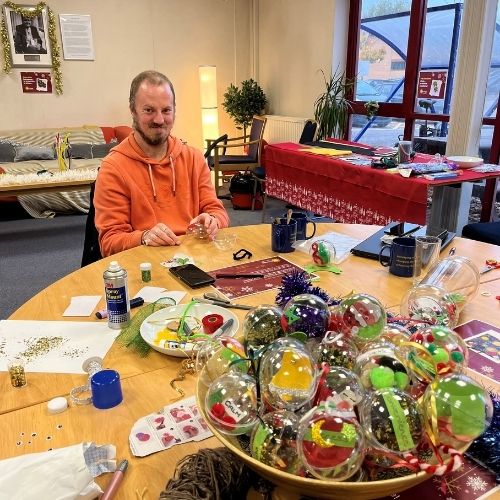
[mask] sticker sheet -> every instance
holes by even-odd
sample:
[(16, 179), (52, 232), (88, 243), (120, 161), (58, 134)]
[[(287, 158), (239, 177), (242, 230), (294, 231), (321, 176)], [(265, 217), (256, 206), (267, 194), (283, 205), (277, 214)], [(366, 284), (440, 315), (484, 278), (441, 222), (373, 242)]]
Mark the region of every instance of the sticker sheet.
[(129, 445), (134, 456), (143, 457), (169, 448), (175, 445), (191, 441), (200, 441), (213, 436), (197, 407), (194, 396), (166, 406), (158, 412), (148, 415), (138, 420), (134, 425), (129, 436)]

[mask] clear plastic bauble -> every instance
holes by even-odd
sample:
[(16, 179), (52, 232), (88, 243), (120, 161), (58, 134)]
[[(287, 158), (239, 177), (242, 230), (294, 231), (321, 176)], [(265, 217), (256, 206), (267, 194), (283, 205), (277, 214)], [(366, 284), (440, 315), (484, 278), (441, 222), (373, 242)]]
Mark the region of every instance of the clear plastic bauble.
[(426, 349), (413, 348), (409, 347), (408, 358), (413, 366), (417, 368), (415, 371), (417, 378), (426, 382), (431, 382), (438, 376), (453, 373), (461, 373), (467, 367), (468, 361), (468, 348), (463, 339), (455, 332), (451, 329), (447, 327), (439, 325), (434, 325), (419, 330), (410, 337), (410, 341), (418, 344)]
[(259, 380), (262, 398), (265, 403), (275, 409), (284, 409), (295, 411), (311, 400), (316, 390), (318, 373), (314, 359), (311, 354), (307, 351), (302, 343), (293, 339), (283, 338), (277, 340), (271, 344), (261, 358), (259, 369)]
[(421, 320), (426, 323), (443, 325), (452, 328), (458, 324), (459, 309), (452, 295), (440, 288), (432, 285), (424, 284), (419, 284), (408, 291), (402, 300), (400, 308), (402, 316), (410, 318), (414, 321)]
[(408, 342), (411, 335), (411, 332), (404, 326), (397, 323), (388, 323), (384, 328), (381, 335), (379, 339), (382, 341), (388, 341), (396, 345), (400, 344), (402, 342)]
[(402, 454), (416, 450), (422, 439), (424, 433), (421, 411), (417, 401), (405, 392), (392, 388), (375, 391), (369, 394), (362, 406), (360, 414), (361, 422), (368, 444), (372, 448), (371, 453), (375, 455), (377, 449), (383, 452)]
[(326, 333), (322, 341), (314, 347), (313, 352), (317, 360), (318, 364), (326, 363), (331, 367), (343, 367), (347, 369), (352, 370), (356, 358), (358, 354), (358, 349), (353, 340), (347, 336), (340, 333), (332, 332), (331, 331)]
[(254, 378), (246, 374), (234, 372), (230, 372), (214, 380), (207, 391), (205, 399), (205, 407), (208, 420), (222, 433), (232, 435), (239, 435), (249, 433), (253, 427), (258, 418), (257, 390), (256, 383)]
[(198, 240), (209, 240), (209, 233), (208, 235), (207, 228), (201, 223), (196, 223), (189, 225), (186, 231), (186, 235), (187, 237), (191, 237)]
[(250, 448), (252, 456), (259, 461), (276, 469), (293, 474), (295, 474), (299, 471), (301, 464), (297, 452), (297, 446), (296, 442), (299, 422), (299, 418), (292, 412), (285, 410), (276, 410), (262, 416), (253, 428), (250, 441)]
[(354, 475), (359, 469), (364, 458), (365, 442), (362, 429), (352, 414), (339, 412), (327, 404), (315, 407), (301, 418), (297, 440), (297, 446), (300, 458), (307, 471), (317, 478), (322, 480), (343, 481)]
[(201, 382), (208, 387), (217, 378), (229, 371), (247, 372), (249, 367), (249, 363), (243, 361), (237, 362), (242, 359), (241, 354), (234, 349), (225, 345), (223, 337), (216, 339), (210, 339), (201, 343), (197, 351), (195, 369)]
[(329, 241), (320, 239), (313, 242), (310, 248), (309, 253), (315, 265), (323, 267), (333, 264), (336, 256), (336, 251), (334, 245)]
[(250, 354), (262, 346), (267, 345), (284, 334), (281, 325), (282, 312), (278, 307), (271, 305), (260, 305), (249, 311), (246, 315), (243, 322), (243, 332), (245, 344), (249, 353)]
[(387, 321), (386, 311), (380, 302), (375, 297), (365, 294), (354, 294), (343, 300), (340, 305), (342, 313), (342, 320), (349, 330), (350, 334), (357, 343), (364, 343), (369, 342), (379, 337), (382, 333)]
[(428, 386), (424, 394), (422, 405), (424, 416), (439, 444), (447, 445), (459, 450), (482, 434), (488, 427), (493, 416), (493, 406), (491, 398), (488, 392), (470, 377), (462, 374), (451, 374), (437, 379), (435, 383)]
[(369, 390), (377, 390), (385, 388), (396, 388), (404, 391), (409, 389), (411, 381), (412, 375), (405, 361), (404, 355), (395, 345), (385, 341), (377, 341), (367, 345), (365, 349), (358, 355), (354, 367), (354, 372), (359, 375), (363, 387)]
[(365, 393), (363, 386), (359, 377), (353, 372), (347, 369), (340, 367), (329, 367), (321, 376), (318, 385), (315, 401), (317, 405), (328, 399), (334, 403), (337, 409), (344, 411), (350, 411), (363, 400)]
[(328, 327), (330, 316), (330, 312), (328, 306), (323, 299), (315, 295), (309, 294), (299, 294), (288, 301), (284, 308), (281, 323), (283, 329), (286, 334), (290, 334), (296, 332), (303, 332), (309, 337), (323, 337)]

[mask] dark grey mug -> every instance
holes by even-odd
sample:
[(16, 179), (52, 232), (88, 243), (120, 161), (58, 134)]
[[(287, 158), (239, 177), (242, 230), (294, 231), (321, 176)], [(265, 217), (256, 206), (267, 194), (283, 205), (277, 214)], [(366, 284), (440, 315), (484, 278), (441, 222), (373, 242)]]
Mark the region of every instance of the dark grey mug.
[[(316, 227), (315, 221), (310, 220), (306, 213), (300, 212), (292, 212), (291, 219), (296, 220), (297, 222), (297, 231), (296, 240), (306, 240), (311, 238), (315, 235)], [(307, 236), (307, 224), (312, 224), (313, 229), (311, 235)], [(286, 219), (286, 214), (282, 216)]]

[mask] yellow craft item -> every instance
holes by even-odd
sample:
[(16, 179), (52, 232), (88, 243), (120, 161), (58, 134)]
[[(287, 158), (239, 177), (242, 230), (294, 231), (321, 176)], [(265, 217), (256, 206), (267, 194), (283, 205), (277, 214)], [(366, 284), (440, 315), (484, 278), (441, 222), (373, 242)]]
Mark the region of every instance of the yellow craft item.
[(291, 351), (285, 351), (281, 363), (281, 367), (272, 378), (271, 384), (278, 388), (296, 390), (308, 390), (313, 382), (312, 369), (311, 363), (308, 359), (297, 354)]
[(157, 333), (155, 338), (153, 342), (158, 345), (159, 345), (161, 341), (169, 342), (170, 341), (179, 341), (178, 335), (176, 331), (173, 331), (167, 328), (163, 329), (158, 332)]
[(344, 156), (351, 155), (353, 151), (345, 150), (339, 150), (326, 148), (316, 147), (311, 147), (309, 148), (303, 148), (298, 150), (301, 151), (313, 154), (328, 156)]

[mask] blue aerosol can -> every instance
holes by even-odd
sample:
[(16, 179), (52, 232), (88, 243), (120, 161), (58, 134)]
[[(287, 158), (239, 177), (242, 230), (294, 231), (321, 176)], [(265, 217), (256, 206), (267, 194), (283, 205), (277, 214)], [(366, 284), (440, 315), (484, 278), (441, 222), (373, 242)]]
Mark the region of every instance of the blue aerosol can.
[(130, 320), (130, 307), (128, 295), (127, 276), (127, 271), (120, 266), (117, 261), (111, 261), (103, 275), (108, 315), (108, 326), (113, 329), (120, 329), (128, 324)]

